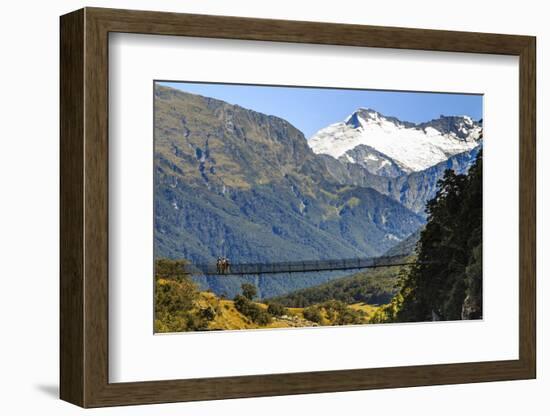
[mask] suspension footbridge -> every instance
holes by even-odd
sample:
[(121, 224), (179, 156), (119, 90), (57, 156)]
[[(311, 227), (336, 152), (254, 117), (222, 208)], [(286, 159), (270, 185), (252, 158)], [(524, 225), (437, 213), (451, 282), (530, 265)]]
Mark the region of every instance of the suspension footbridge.
[(415, 264), (411, 257), (401, 255), (399, 256), (384, 256), (363, 258), (317, 260), (292, 261), (286, 262), (254, 263), (237, 263), (233, 264), (229, 261), (225, 267), (221, 267), (217, 262), (209, 263), (197, 264), (190, 263), (183, 266), (186, 272), (193, 275), (252, 275), (263, 274), (261, 275), (288, 273), (296, 273), (315, 272), (362, 269), (404, 266)]

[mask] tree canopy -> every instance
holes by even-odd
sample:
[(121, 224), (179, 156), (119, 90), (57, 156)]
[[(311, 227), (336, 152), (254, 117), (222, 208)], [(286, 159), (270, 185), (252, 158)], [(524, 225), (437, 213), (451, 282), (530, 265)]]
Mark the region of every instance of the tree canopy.
[(480, 151), (476, 160), (466, 175), (458, 175), (448, 169), (438, 184), (438, 190), (435, 197), (427, 203), (428, 222), (422, 232), (417, 249), (419, 262), (401, 277), (402, 285), (399, 295), (400, 304), (393, 319), (402, 321), (478, 319), (482, 316), (482, 153)]

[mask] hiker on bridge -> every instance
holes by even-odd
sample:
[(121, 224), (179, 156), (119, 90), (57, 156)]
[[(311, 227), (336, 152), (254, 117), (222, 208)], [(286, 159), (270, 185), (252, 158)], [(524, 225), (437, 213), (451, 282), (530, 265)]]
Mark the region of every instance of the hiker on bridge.
[(217, 273), (220, 274), (225, 274), (230, 273), (230, 268), (231, 264), (228, 258), (224, 257), (218, 257), (216, 264)]

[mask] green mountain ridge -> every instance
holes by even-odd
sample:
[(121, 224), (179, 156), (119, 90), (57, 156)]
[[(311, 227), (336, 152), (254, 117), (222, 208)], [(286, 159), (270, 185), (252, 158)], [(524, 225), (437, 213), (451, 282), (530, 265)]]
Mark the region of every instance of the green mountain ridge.
[(280, 296), (275, 297), (269, 301), (277, 302), (287, 307), (306, 307), (322, 303), (331, 300), (335, 300), (350, 304), (361, 302), (373, 305), (386, 304), (391, 300), (397, 291), (398, 276), (400, 268), (390, 267), (385, 268), (371, 269), (362, 271), (353, 275), (332, 280), (323, 284), (305, 288)]

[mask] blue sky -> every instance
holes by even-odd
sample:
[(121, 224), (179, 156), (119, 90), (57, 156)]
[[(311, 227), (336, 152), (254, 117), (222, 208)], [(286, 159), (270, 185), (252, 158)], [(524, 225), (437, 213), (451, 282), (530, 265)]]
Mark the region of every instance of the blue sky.
[(482, 118), (482, 95), (405, 92), (365, 90), (265, 86), (176, 82), (159, 82), (161, 84), (188, 92), (218, 99), (263, 113), (280, 117), (288, 121), (303, 132), (307, 139), (320, 129), (337, 122), (342, 121), (359, 107), (371, 108), (385, 115), (397, 117), (403, 121), (418, 122), (428, 121), (443, 115), (467, 115), (475, 119)]

